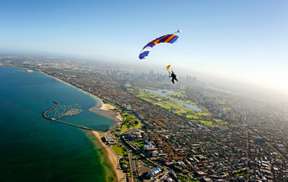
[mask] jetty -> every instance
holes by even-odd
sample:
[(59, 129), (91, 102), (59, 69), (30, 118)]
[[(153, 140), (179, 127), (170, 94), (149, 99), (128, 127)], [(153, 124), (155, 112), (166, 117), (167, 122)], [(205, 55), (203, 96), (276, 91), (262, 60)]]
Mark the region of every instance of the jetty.
[(47, 109), (48, 110), (42, 112), (42, 114), (41, 114), (43, 118), (49, 121), (53, 122), (57, 122), (57, 123), (72, 127), (78, 128), (80, 129), (92, 131), (93, 129), (86, 126), (72, 123), (62, 120), (61, 121), (61, 116), (60, 118), (52, 117), (49, 116), (49, 113), (52, 112), (57, 109), (57, 107), (61, 104), (57, 101), (53, 101), (53, 105)]

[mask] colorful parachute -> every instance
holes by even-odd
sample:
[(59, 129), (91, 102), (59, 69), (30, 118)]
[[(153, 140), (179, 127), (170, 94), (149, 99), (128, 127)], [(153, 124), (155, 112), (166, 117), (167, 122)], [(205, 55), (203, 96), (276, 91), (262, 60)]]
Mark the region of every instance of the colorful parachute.
[(144, 46), (141, 53), (140, 53), (138, 57), (140, 58), (138, 59), (143, 59), (147, 56), (149, 55), (150, 51), (149, 49), (153, 48), (156, 45), (162, 43), (168, 43), (172, 44), (178, 39), (178, 35), (175, 35), (180, 32), (178, 29), (178, 31), (172, 34), (170, 34), (164, 35), (153, 40)]

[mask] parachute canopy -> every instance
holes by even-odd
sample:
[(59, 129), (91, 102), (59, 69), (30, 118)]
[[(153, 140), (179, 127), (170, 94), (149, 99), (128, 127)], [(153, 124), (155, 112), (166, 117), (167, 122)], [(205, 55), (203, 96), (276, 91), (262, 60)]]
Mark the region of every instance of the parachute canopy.
[(171, 64), (167, 64), (166, 66), (166, 70), (170, 73), (172, 71), (172, 67)]
[(139, 55), (139, 59), (144, 59), (149, 53), (151, 51), (147, 49), (153, 48), (156, 45), (162, 43), (168, 43), (172, 44), (178, 39), (178, 35), (175, 34), (179, 33), (179, 29), (178, 31), (172, 34), (170, 34), (164, 35), (155, 39), (151, 41), (143, 47), (142, 51)]
[(143, 51), (141, 54), (140, 52), (139, 59), (144, 59), (147, 55), (148, 57), (149, 52), (150, 51)]

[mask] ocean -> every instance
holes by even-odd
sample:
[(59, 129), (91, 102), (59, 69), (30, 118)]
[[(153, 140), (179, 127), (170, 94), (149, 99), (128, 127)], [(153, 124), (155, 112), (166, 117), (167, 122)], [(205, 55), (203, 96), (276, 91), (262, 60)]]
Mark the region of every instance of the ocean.
[(97, 145), (96, 146), (87, 133), (80, 129), (45, 120), (40, 114), (51, 106), (54, 100), (66, 105), (76, 105), (80, 107), (82, 112), (76, 116), (67, 116), (63, 120), (73, 123), (84, 125), (102, 131), (109, 129), (114, 124), (111, 119), (89, 112), (89, 108), (97, 104), (97, 100), (75, 88), (54, 79), (38, 71), (28, 72), (24, 69), (8, 67), (0, 67), (0, 182), (26, 181), (33, 182), (55, 181), (68, 182), (79, 181), (84, 182), (97, 181), (105, 181), (109, 175), (113, 176), (110, 170), (109, 166), (103, 158), (103, 154)]

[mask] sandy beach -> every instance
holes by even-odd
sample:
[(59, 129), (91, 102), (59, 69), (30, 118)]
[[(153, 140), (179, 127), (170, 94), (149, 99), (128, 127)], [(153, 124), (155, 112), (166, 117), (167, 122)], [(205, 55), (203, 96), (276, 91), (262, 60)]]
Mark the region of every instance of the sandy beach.
[(110, 104), (106, 103), (101, 102), (103, 103), (100, 106), (100, 108), (98, 104), (90, 108), (89, 111), (92, 112), (102, 115), (103, 115), (112, 119), (117, 122), (116, 123), (116, 124), (120, 124), (123, 118), (122, 117), (120, 112), (118, 112), (114, 106)]
[(103, 150), (113, 168), (113, 169), (115, 172), (117, 180), (117, 182), (124, 182), (125, 180), (125, 175), (119, 167), (119, 159), (117, 155), (113, 152), (112, 148), (111, 148), (104, 143), (103, 142), (101, 139), (104, 134), (106, 133), (101, 133), (96, 131), (92, 131), (93, 136), (95, 136), (101, 146), (100, 146)]
[[(118, 182), (124, 182), (125, 180), (125, 175), (119, 167), (119, 157), (114, 152), (111, 147), (110, 147), (104, 143), (101, 139), (104, 135), (108, 133), (109, 132), (101, 133), (103, 132), (92, 131), (93, 136), (95, 136), (101, 146), (106, 154), (107, 157), (112, 166), (114, 171), (115, 171), (116, 177)], [(119, 124), (120, 124), (123, 118), (122, 117), (120, 112), (116, 111), (116, 108), (112, 105), (107, 103), (103, 103), (103, 101), (100, 107), (97, 105), (89, 109), (90, 112), (95, 112), (99, 114), (99, 110), (101, 115), (102, 114), (111, 118)]]
[(103, 103), (100, 108), (102, 110), (108, 111), (109, 110), (114, 110), (115, 108), (113, 105), (105, 103)]
[[(94, 112), (101, 115), (108, 117), (112, 119), (118, 124), (120, 124), (123, 118), (122, 117), (120, 112), (116, 110), (116, 109), (113, 105), (106, 103), (104, 103), (101, 99), (94, 95), (83, 90), (60, 79), (47, 74), (41, 71), (40, 72), (62, 83), (75, 88), (80, 91), (90, 96), (96, 100), (97, 100), (97, 104), (89, 109), (90, 112)], [(112, 148), (106, 145), (101, 139), (101, 137), (106, 134), (96, 131), (92, 131), (91, 133), (97, 140), (97, 145), (102, 148), (105, 155), (109, 161), (110, 164), (115, 173), (117, 182), (124, 182), (125, 180), (125, 175), (119, 167), (119, 159), (117, 155), (113, 152)]]
[(74, 88), (85, 94), (89, 95), (90, 96), (97, 101), (97, 104), (89, 109), (90, 112), (94, 112), (98, 114), (101, 114), (105, 116), (109, 117), (114, 120), (118, 122), (118, 123), (122, 121), (122, 117), (120, 112), (116, 112), (115, 109), (116, 108), (112, 105), (107, 103), (105, 103), (98, 97), (92, 94), (77, 87), (71, 84), (56, 77), (50, 75), (40, 70), (36, 70), (39, 71), (41, 73), (66, 85)]
[[(106, 154), (107, 157), (112, 166), (114, 171), (115, 171), (117, 180), (119, 182), (124, 182), (125, 180), (125, 175), (119, 167), (119, 157), (114, 152), (111, 147), (110, 147), (104, 143), (103, 142), (101, 139), (104, 135), (108, 133), (109, 132), (101, 133), (103, 132), (92, 131), (93, 136), (95, 136), (101, 146)], [(89, 109), (90, 112), (95, 112), (99, 114), (99, 110), (101, 115), (102, 114), (111, 118), (119, 124), (120, 124), (123, 118), (122, 117), (120, 112), (116, 111), (116, 109), (113, 105), (106, 103), (104, 103), (102, 102), (101, 106), (97, 105)]]
[(103, 103), (100, 108), (100, 110), (105, 111), (110, 111), (114, 113), (113, 115), (115, 115), (115, 118), (120, 121), (124, 120), (123, 119), (120, 112), (115, 111), (115, 107), (113, 105), (105, 103)]

